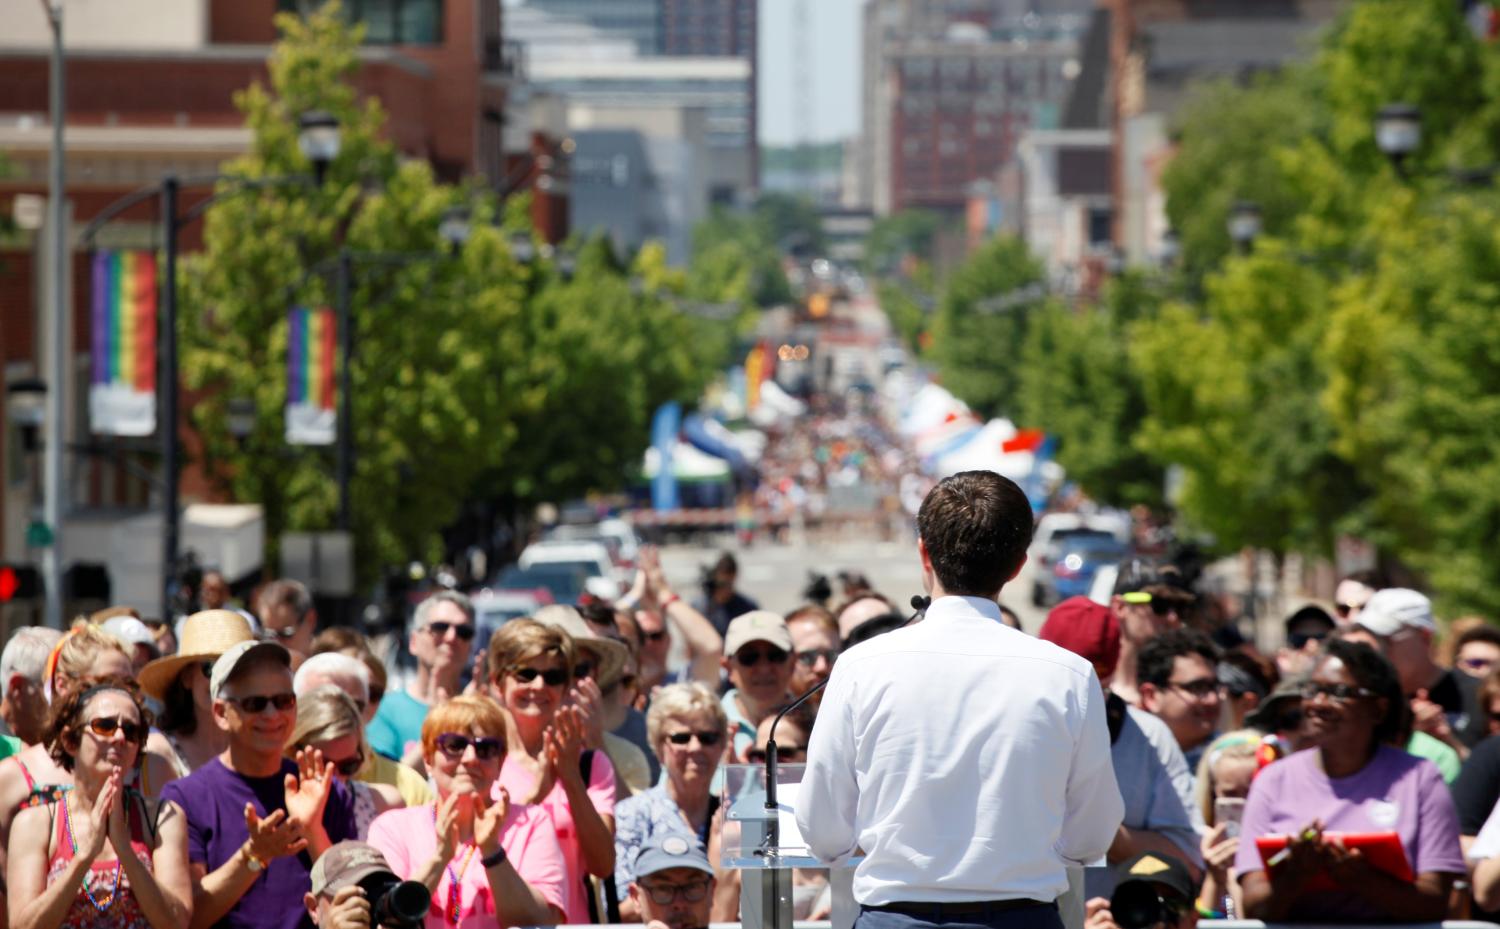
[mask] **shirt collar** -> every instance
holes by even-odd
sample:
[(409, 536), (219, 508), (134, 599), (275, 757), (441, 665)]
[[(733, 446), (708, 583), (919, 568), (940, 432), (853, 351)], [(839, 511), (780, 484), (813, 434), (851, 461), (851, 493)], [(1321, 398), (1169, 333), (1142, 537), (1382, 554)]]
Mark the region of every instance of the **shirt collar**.
[(1000, 622), (1002, 618), (998, 603), (994, 600), (969, 596), (950, 595), (934, 599), (927, 609), (925, 616), (926, 620), (965, 616), (976, 613), (995, 622)]

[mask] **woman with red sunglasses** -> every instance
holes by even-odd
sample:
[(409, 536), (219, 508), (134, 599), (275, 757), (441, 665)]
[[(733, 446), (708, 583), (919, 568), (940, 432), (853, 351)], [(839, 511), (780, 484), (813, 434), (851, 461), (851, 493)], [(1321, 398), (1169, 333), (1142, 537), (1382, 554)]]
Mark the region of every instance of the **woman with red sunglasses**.
[(425, 929), (492, 929), (496, 926), (551, 925), (560, 921), (564, 911), (566, 872), (563, 856), (547, 813), (542, 808), (511, 802), (507, 792), (494, 790), (506, 756), (505, 713), (485, 696), (460, 696), (432, 708), (422, 725), (421, 740), (425, 763), (438, 797), (436, 803), (390, 811), (379, 816), (369, 828), (368, 843), (380, 851), (397, 876), (422, 882), (433, 895)]
[(122, 677), (88, 679), (55, 704), (45, 743), (58, 767), (71, 773), (74, 785), (52, 802), (21, 811), (13, 822), (6, 877), (9, 890), (9, 925), (18, 929), (175, 929), (189, 922), (192, 895), (187, 857), (187, 832), (184, 814), (174, 804), (146, 798), (124, 784), (140, 766), (149, 724), (136, 683)]

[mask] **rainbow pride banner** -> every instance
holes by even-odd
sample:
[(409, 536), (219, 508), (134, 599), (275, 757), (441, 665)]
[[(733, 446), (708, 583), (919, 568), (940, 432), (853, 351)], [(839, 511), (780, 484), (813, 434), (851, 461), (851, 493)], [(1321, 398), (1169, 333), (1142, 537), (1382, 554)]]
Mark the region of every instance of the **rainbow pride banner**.
[(150, 436), (156, 429), (157, 331), (157, 265), (154, 253), (146, 251), (100, 251), (95, 254), (92, 272), (90, 422), (94, 433), (130, 436)]
[(286, 413), (286, 441), (291, 444), (326, 445), (336, 441), (336, 394), (335, 385), (337, 346), (336, 316), (331, 309), (298, 307), (290, 310), (287, 360), (288, 382)]

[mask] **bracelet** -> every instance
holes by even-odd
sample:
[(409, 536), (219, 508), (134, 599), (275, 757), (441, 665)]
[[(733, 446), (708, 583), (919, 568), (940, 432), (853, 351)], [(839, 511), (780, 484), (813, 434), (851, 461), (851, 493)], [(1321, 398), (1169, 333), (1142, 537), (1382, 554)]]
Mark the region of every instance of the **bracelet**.
[(1225, 919), (1227, 915), (1226, 913), (1214, 910), (1199, 903), (1195, 902), (1195, 907), (1199, 916), (1208, 919)]
[(503, 863), (508, 859), (503, 845), (494, 852), (486, 855), (481, 858), (481, 864), (487, 870)]
[(666, 600), (661, 603), (661, 608), (665, 610), (682, 599), (679, 595), (674, 592)]

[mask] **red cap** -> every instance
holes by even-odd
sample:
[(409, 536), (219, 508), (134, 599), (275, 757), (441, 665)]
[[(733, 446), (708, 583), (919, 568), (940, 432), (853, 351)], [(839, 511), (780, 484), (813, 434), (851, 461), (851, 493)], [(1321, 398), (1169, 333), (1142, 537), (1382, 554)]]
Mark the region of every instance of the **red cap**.
[(1107, 675), (1114, 671), (1118, 662), (1120, 649), (1120, 633), (1118, 623), (1109, 607), (1098, 604), (1083, 596), (1075, 596), (1063, 601), (1053, 608), (1038, 633), (1040, 639), (1054, 643), (1088, 660)]

